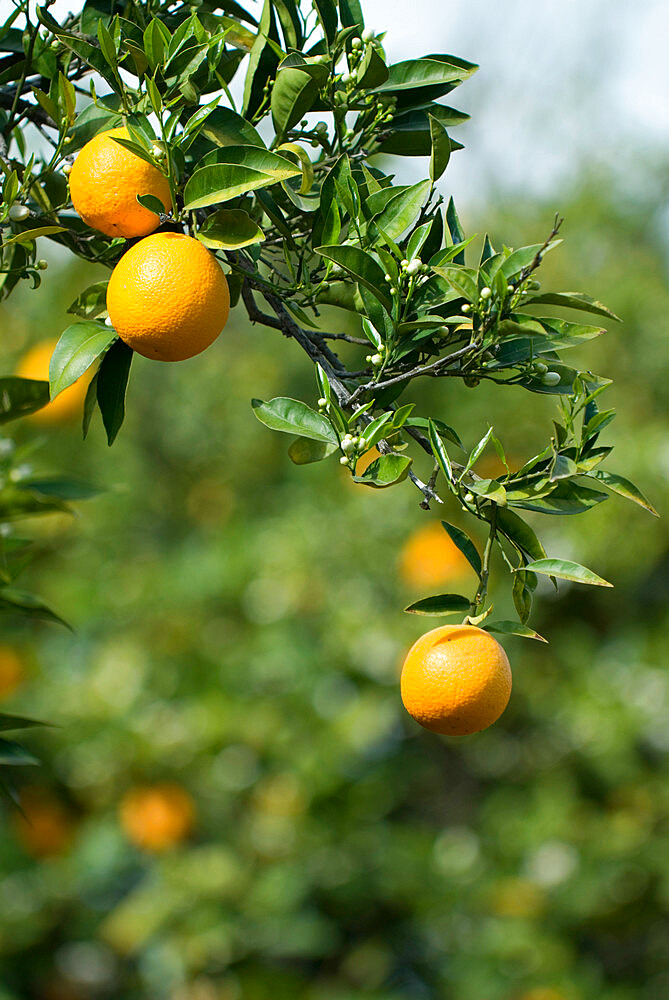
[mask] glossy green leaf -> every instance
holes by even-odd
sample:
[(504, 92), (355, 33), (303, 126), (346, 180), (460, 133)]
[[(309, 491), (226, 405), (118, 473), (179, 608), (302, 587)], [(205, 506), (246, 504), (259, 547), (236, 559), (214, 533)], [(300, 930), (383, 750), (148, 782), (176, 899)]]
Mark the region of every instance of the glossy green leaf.
[(208, 116), (201, 129), (202, 134), (212, 142), (219, 147), (252, 145), (264, 148), (264, 143), (258, 132), (247, 120), (230, 109), (219, 106)]
[(586, 584), (605, 587), (612, 587), (613, 585), (603, 579), (592, 571), (577, 563), (567, 560), (552, 558), (545, 558), (529, 563), (524, 570), (570, 581)]
[(471, 606), (470, 600), (463, 596), (455, 594), (444, 594), (434, 596), (417, 601), (405, 608), (405, 612), (426, 616), (439, 616), (455, 614), (463, 614), (470, 610)]
[(291, 460), (298, 465), (303, 465), (318, 462), (328, 457), (338, 449), (336, 444), (318, 441), (302, 436), (295, 439), (291, 444), (288, 450), (288, 454)]
[(33, 241), (43, 236), (51, 235), (65, 231), (63, 226), (51, 225), (49, 226), (44, 226), (22, 231), (7, 238), (2, 240), (2, 246), (5, 247), (16, 244), (25, 244)]
[(214, 164), (196, 169), (184, 188), (184, 203), (186, 209), (191, 210), (229, 201), (247, 192), (272, 185), (276, 182), (276, 178), (269, 174), (236, 164)]
[(248, 145), (228, 145), (212, 151), (203, 158), (198, 165), (198, 169), (217, 164), (232, 164), (251, 169), (270, 176), (276, 181), (283, 181), (301, 175), (302, 171), (291, 159), (257, 146)]
[(442, 526), (458, 549), (465, 557), (480, 578), (482, 570), (481, 559), (476, 547), (467, 534), (461, 529), (443, 520), (441, 522)]
[(546, 293), (532, 296), (523, 300), (523, 306), (538, 304), (547, 304), (569, 308), (607, 317), (616, 321), (621, 322), (620, 318), (600, 302), (583, 293), (575, 292), (565, 292), (563, 293)]
[(67, 623), (40, 599), (32, 594), (4, 586), (0, 591), (0, 612), (18, 614), (28, 617), (63, 625), (70, 630), (70, 627)]
[(572, 482), (562, 482), (546, 496), (523, 495), (523, 491), (519, 490), (507, 491), (507, 503), (520, 508), (553, 515), (571, 515), (585, 512), (608, 498), (607, 494), (584, 487)]
[(379, 231), (394, 240), (398, 240), (402, 235), (415, 220), (429, 196), (432, 184), (426, 180), (405, 189), (390, 199), (387, 205), (374, 219), (370, 231), (370, 236)]
[(251, 404), (257, 418), (271, 429), (285, 433), (302, 436), (322, 443), (337, 445), (338, 439), (328, 419), (323, 415), (315, 411), (302, 401), (286, 397), (277, 397), (267, 402), (257, 399), (253, 399)]
[(30, 728), (48, 726), (49, 724), (42, 721), (16, 715), (4, 713), (0, 713), (0, 732), (8, 732), (17, 731)]
[(433, 420), (428, 420), (428, 437), (434, 456), (447, 479), (449, 483), (453, 483), (453, 472), (451, 462), (436, 425)]
[(45, 406), (49, 401), (49, 385), (47, 381), (28, 379), (12, 376), (0, 377), (0, 425), (35, 412)]
[(540, 559), (546, 556), (544, 548), (531, 527), (516, 513), (507, 507), (500, 507), (497, 511), (497, 524), (502, 533), (517, 547), (533, 559)]
[[(277, 133), (282, 134), (292, 128), (311, 110), (317, 99), (322, 80), (319, 83), (319, 77), (301, 68), (291, 67), (284, 69), (280, 69), (272, 89), (271, 102), (272, 119)], [(325, 67), (319, 66), (326, 74)]]
[(403, 481), (407, 478), (412, 462), (410, 457), (397, 454), (385, 454), (371, 463), (360, 476), (352, 476), (355, 482), (375, 488), (386, 488)]
[(612, 491), (634, 502), (647, 510), (654, 515), (660, 517), (657, 511), (638, 488), (629, 480), (619, 475), (603, 470), (598, 470), (590, 473), (590, 478), (594, 478)]
[(0, 737), (0, 765), (8, 766), (29, 765), (37, 765), (41, 762), (17, 743)]
[(56, 397), (59, 393), (72, 384), (106, 351), (117, 336), (113, 328), (101, 323), (89, 321), (71, 325), (62, 334), (51, 357), (49, 369), (50, 390), (51, 398)]
[(546, 639), (527, 625), (517, 622), (504, 620), (486, 623), (483, 627), (487, 632), (512, 635), (537, 640), (546, 643)]
[(245, 246), (261, 242), (264, 238), (264, 233), (255, 221), (245, 211), (237, 209), (232, 210), (221, 209), (209, 217), (201, 229), (195, 234), (198, 240), (205, 246), (211, 249), (239, 249)]
[(429, 115), (429, 119), (431, 140), (431, 153), (429, 169), (429, 174), (430, 178), (433, 182), (439, 179), (444, 172), (450, 159), (451, 151), (451, 145), (450, 138), (446, 130), (439, 120), (434, 115)]
[(407, 90), (418, 88), (440, 86), (447, 83), (461, 82), (473, 73), (477, 67), (473, 63), (466, 64), (462, 60), (460, 65), (444, 61), (450, 57), (442, 57), (438, 59), (433, 57), (428, 57), (404, 61), (390, 66), (388, 79), (374, 90), (378, 93)]
[(68, 307), (67, 312), (71, 313), (86, 319), (94, 319), (106, 310), (106, 294), (108, 285), (108, 281), (104, 280), (96, 283), (90, 286), (76, 298), (72, 304)]
[(118, 338), (105, 355), (98, 371), (96, 389), (97, 401), (107, 435), (108, 445), (112, 445), (124, 420), (125, 414), (125, 398), (131, 363), (134, 351)]
[(346, 246), (319, 246), (315, 251), (347, 271), (354, 279), (367, 287), (379, 300), (390, 313), (392, 306), (391, 299), (386, 290), (385, 273), (375, 259), (369, 254), (357, 247), (344, 245)]
[(328, 45), (332, 43), (336, 37), (338, 21), (337, 6), (335, 0), (313, 0), (313, 5), (317, 12), (319, 20), (324, 32)]

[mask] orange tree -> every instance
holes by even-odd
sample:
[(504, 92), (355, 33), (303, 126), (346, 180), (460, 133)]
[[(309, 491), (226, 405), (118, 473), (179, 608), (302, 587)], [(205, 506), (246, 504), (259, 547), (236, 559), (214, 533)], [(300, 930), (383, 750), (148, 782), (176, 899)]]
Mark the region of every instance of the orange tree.
[[(41, 239), (51, 240), (79, 258), (109, 267), (112, 279), (85, 288), (69, 310), (79, 318), (64, 331), (50, 361), (50, 381), (3, 379), (2, 405), (7, 418), (38, 408), (92, 370), (83, 412), (84, 435), (97, 408), (111, 444), (121, 428), (134, 348), (162, 360), (181, 360), (207, 347), (225, 324), (229, 305), (245, 310), (250, 320), (292, 340), (315, 370), (314, 399), (252, 400), (253, 413), (268, 427), (294, 436), (288, 452), (297, 465), (336, 457), (361, 487), (383, 489), (407, 481), (417, 490), (420, 508), (441, 503), (449, 493), (466, 516), (484, 523), (487, 540), (482, 554), (462, 529), (444, 521), (443, 527), (477, 573), (475, 593), (429, 595), (406, 610), (427, 615), (459, 614), (468, 626), (540, 639), (528, 623), (538, 574), (607, 587), (607, 582), (577, 562), (548, 556), (524, 511), (560, 516), (585, 512), (615, 492), (653, 510), (632, 482), (600, 467), (610, 451), (598, 438), (615, 414), (599, 404), (608, 379), (564, 364), (561, 353), (605, 332), (575, 315), (616, 318), (603, 304), (581, 292), (543, 291), (536, 277), (545, 255), (559, 245), (559, 217), (543, 242), (514, 249), (464, 235), (452, 198), (446, 204), (438, 184), (459, 144), (449, 133), (468, 116), (441, 102), (477, 68), (461, 58), (437, 53), (389, 65), (380, 36), (365, 27), (359, 0), (266, 0), (259, 21), (236, 0), (188, 2), (88, 0), (81, 11), (56, 21), (47, 2), (34, 10), (20, 0), (0, 30), (0, 165), (3, 171), (1, 293), (7, 296), (22, 278), (38, 286), (46, 265), (37, 252)], [(445, 392), (442, 413), (421, 413), (421, 384), (426, 379), (457, 379), (482, 392), (492, 383), (554, 396), (560, 410), (543, 449), (512, 472), (492, 426), (476, 444), (454, 418)], [(517, 621), (490, 620), (489, 575), (495, 548), (508, 567)], [(388, 155), (427, 158), (427, 177), (415, 184), (399, 184), (385, 170)], [(354, 335), (323, 321), (323, 307), (334, 305), (360, 318)], [(494, 478), (481, 478), (474, 467), (487, 448), (494, 449), (506, 471)], [(374, 448), (378, 456), (363, 469), (357, 460)], [(532, 419), (529, 405), (518, 418)]]

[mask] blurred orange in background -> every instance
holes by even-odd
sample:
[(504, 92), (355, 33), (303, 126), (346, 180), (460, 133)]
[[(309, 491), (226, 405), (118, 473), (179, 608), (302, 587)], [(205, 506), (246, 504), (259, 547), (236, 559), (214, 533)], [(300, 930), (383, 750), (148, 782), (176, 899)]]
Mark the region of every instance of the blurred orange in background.
[(42, 858), (61, 855), (67, 852), (73, 840), (75, 829), (75, 819), (68, 807), (48, 789), (36, 786), (29, 786), (21, 790), (21, 806), (24, 816), (17, 812), (12, 816), (16, 836), (27, 853), (38, 858)]
[[(54, 424), (65, 423), (82, 415), (84, 402), (91, 376), (90, 372), (86, 373), (73, 384), (64, 390), (54, 399), (33, 415), (34, 419), (46, 424)], [(29, 349), (19, 362), (15, 375), (23, 378), (49, 381), (49, 362), (57, 343), (56, 339), (41, 342)]]
[(183, 841), (192, 830), (195, 818), (195, 810), (192, 798), (183, 787), (175, 783), (162, 783), (151, 786), (133, 788), (124, 797), (120, 806), (120, 819), (122, 828), (130, 841), (142, 849), (153, 852), (163, 852)]
[(25, 672), (22, 660), (16, 650), (9, 646), (4, 645), (0, 645), (0, 699), (7, 697), (10, 695), (21, 685), (25, 678)]
[(434, 521), (424, 525), (409, 536), (400, 553), (399, 564), (400, 575), (405, 584), (413, 588), (435, 587), (464, 577), (473, 571), (465, 557), (454, 544), (439, 522)]

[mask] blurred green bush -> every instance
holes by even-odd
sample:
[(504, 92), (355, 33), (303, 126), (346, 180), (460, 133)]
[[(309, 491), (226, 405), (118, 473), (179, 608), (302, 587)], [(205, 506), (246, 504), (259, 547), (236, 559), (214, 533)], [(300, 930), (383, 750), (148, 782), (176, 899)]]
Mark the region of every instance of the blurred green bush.
[[(128, 427), (110, 452), (98, 426), (83, 444), (76, 426), (45, 431), (33, 467), (63, 470), (108, 487), (100, 497), (80, 505), (80, 517), (39, 521), (40, 553), (27, 581), (78, 629), (74, 636), (49, 625), (6, 624), (2, 641), (22, 662), (0, 689), (3, 709), (44, 717), (60, 726), (25, 739), (46, 764), (22, 774), (28, 823), (6, 810), (0, 830), (0, 1000), (85, 1000), (109, 997), (184, 1000), (662, 1000), (669, 995), (669, 848), (667, 833), (667, 526), (620, 498), (599, 506), (582, 519), (551, 519), (548, 554), (568, 557), (577, 543), (586, 563), (616, 585), (614, 592), (564, 585), (556, 596), (547, 585), (534, 624), (552, 645), (507, 640), (515, 681), (509, 710), (491, 730), (466, 740), (439, 738), (419, 730), (402, 711), (397, 682), (403, 652), (429, 622), (401, 615), (400, 607), (419, 596), (399, 573), (402, 547), (416, 528), (442, 512), (422, 513), (410, 487), (379, 493), (352, 486), (336, 461), (296, 469), (273, 435), (251, 418), (250, 397), (269, 397), (288, 383), (297, 397), (312, 394), (306, 367), (282, 338), (233, 321), (213, 349), (184, 365), (163, 366), (138, 359), (130, 386)], [(667, 499), (667, 245), (656, 180), (649, 176), (643, 200), (608, 192), (600, 177), (564, 205), (566, 244), (545, 263), (557, 284), (591, 288), (626, 321), (580, 355), (589, 368), (617, 378), (608, 400), (621, 414), (604, 436), (660, 511)], [(2, 308), (4, 374), (29, 345), (64, 328), (66, 306), (96, 273), (54, 264), (40, 293), (18, 295)], [(508, 453), (522, 458), (544, 433), (517, 420), (513, 393), (492, 393), (485, 415), (467, 388), (451, 385), (441, 414), (478, 441), (491, 408)], [(498, 215), (497, 243), (541, 240), (553, 210), (529, 204)], [(128, 793), (166, 784), (184, 789), (180, 805), (153, 798), (137, 821), (155, 832), (153, 846), (133, 843)], [(18, 436), (30, 440), (39, 432), (25, 420)]]

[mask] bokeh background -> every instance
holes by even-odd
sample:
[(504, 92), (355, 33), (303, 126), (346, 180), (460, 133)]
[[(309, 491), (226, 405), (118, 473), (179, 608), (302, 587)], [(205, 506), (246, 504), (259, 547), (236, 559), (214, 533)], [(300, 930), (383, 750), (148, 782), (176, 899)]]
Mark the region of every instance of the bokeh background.
[[(21, 774), (28, 823), (7, 809), (0, 816), (0, 1000), (353, 1000), (664, 1000), (669, 994), (668, 716), (666, 663), (668, 552), (666, 523), (617, 498), (577, 518), (535, 518), (550, 554), (576, 558), (616, 584), (613, 592), (562, 585), (557, 596), (544, 587), (532, 623), (551, 645), (505, 639), (514, 670), (514, 694), (505, 716), (488, 732), (461, 741), (424, 734), (402, 713), (397, 684), (402, 654), (429, 622), (401, 614), (402, 606), (436, 588), (472, 590), (469, 572), (438, 540), (438, 511), (422, 513), (410, 485), (381, 493), (353, 487), (335, 460), (300, 470), (289, 462), (284, 441), (253, 420), (249, 399), (282, 394), (313, 398), (312, 373), (291, 344), (236, 317), (211, 351), (183, 365), (162, 366), (135, 359), (126, 426), (110, 451), (97, 424), (84, 444), (76, 423), (25, 423), (15, 429), (18, 443), (42, 439), (29, 464), (41, 471), (65, 471), (106, 488), (71, 518), (57, 516), (29, 526), (41, 547), (24, 580), (76, 626), (76, 632), (3, 620), (0, 651), (0, 708), (49, 719), (59, 727), (31, 734), (27, 742), (45, 763)], [(394, 59), (440, 49), (477, 60), (483, 69), (456, 97), (473, 118), (457, 135), (468, 147), (454, 158), (441, 186), (454, 195), (467, 230), (513, 245), (543, 240), (557, 208), (565, 216), (564, 245), (545, 262), (543, 285), (588, 290), (625, 320), (581, 353), (581, 363), (616, 380), (605, 398), (620, 411), (604, 438), (616, 448), (606, 466), (637, 481), (661, 513), (667, 509), (669, 471), (667, 432), (667, 64), (661, 46), (667, 15), (664, 3), (533, 3), (529, 0), (390, 3), (372, 0), (365, 9)], [(490, 421), (518, 462), (546, 438), (553, 403), (520, 390), (472, 390), (434, 387), (421, 405), (454, 424), (470, 446)], [(99, 272), (54, 257), (39, 292), (20, 290), (0, 309), (2, 371), (9, 374), (29, 347), (63, 331), (68, 304)], [(498, 617), (507, 617), (506, 580), (494, 592)]]

